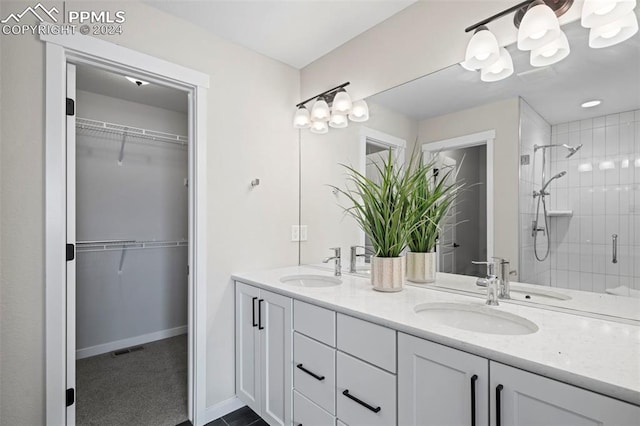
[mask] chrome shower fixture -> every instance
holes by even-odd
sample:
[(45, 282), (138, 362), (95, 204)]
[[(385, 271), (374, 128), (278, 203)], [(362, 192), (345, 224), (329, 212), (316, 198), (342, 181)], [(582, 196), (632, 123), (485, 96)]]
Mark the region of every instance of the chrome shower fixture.
[(546, 192), (546, 190), (550, 183), (554, 180), (563, 177), (568, 172), (564, 171), (563, 171), (555, 175), (545, 183), (540, 191), (534, 191), (533, 195), (535, 199), (537, 196), (541, 196), (550, 195), (550, 194)]
[(568, 158), (572, 156), (578, 151), (582, 148), (583, 144), (580, 144), (575, 146), (571, 146), (567, 144), (550, 144), (548, 145), (534, 145), (534, 154), (537, 150), (541, 149), (545, 150), (549, 148), (558, 147), (562, 147), (566, 148), (569, 152), (564, 158)]

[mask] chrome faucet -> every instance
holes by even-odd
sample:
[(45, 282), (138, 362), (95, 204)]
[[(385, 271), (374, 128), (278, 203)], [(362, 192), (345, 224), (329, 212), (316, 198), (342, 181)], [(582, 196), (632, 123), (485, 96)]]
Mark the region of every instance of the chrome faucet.
[(335, 260), (335, 266), (334, 275), (337, 276), (341, 276), (341, 248), (339, 247), (333, 247), (335, 248), (330, 248), (330, 250), (334, 250), (334, 256), (323, 259), (323, 263), (327, 263), (332, 260)]
[[(496, 277), (498, 288), (498, 298), (503, 299), (511, 299), (510, 294), (510, 276), (516, 274), (516, 270), (510, 270), (510, 261), (497, 257), (493, 257), (493, 269)], [(476, 281), (476, 285), (482, 287), (488, 287), (488, 278), (478, 278)], [(486, 262), (472, 262), (476, 264), (489, 264)]]
[(481, 279), (478, 280), (476, 284), (482, 286), (487, 286), (487, 296), (486, 303), (487, 305), (498, 306), (499, 281), (496, 275), (496, 267), (498, 262), (494, 261), (488, 261), (484, 262), (476, 261), (471, 262), (476, 265), (481, 264), (487, 265), (487, 270), (486, 279), (482, 280), (483, 284), (480, 283)]
[[(364, 257), (366, 263), (366, 259), (373, 254), (372, 250), (368, 249), (364, 246), (355, 245), (350, 247), (350, 268), (349, 273), (356, 273), (357, 271), (356, 266), (356, 262), (358, 257)], [(361, 248), (365, 250), (365, 253), (357, 254), (357, 249)]]

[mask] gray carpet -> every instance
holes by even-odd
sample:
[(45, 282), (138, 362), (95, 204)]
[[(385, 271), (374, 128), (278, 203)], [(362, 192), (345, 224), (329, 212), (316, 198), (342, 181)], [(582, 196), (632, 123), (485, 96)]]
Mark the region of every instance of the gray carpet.
[(78, 360), (76, 366), (76, 401), (77, 425), (114, 426), (136, 425), (173, 426), (187, 420), (187, 334), (142, 345), (145, 349), (114, 357), (110, 353)]

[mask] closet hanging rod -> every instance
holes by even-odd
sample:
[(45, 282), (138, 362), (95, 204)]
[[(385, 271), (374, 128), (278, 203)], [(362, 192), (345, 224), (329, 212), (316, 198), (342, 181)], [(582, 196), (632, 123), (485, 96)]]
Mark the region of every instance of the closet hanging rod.
[(138, 138), (162, 142), (182, 146), (188, 145), (188, 136), (178, 135), (152, 130), (139, 128), (112, 123), (78, 117), (76, 120), (76, 128), (83, 130), (90, 130), (119, 135), (125, 135)]
[(137, 241), (135, 240), (97, 240), (93, 241), (77, 241), (76, 244), (79, 245), (95, 245), (114, 244), (130, 243), (134, 243)]
[(115, 251), (135, 249), (169, 248), (176, 247), (185, 247), (189, 244), (187, 240), (163, 240), (165, 241), (153, 240), (142, 241), (134, 240), (107, 240), (103, 241), (77, 241), (77, 252)]

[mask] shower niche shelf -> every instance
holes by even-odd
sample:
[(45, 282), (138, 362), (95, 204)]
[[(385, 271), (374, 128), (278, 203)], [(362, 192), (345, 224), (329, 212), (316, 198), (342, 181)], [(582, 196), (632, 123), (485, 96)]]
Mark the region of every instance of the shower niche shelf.
[(546, 213), (548, 217), (572, 217), (573, 215), (573, 211), (571, 210), (550, 210)]

